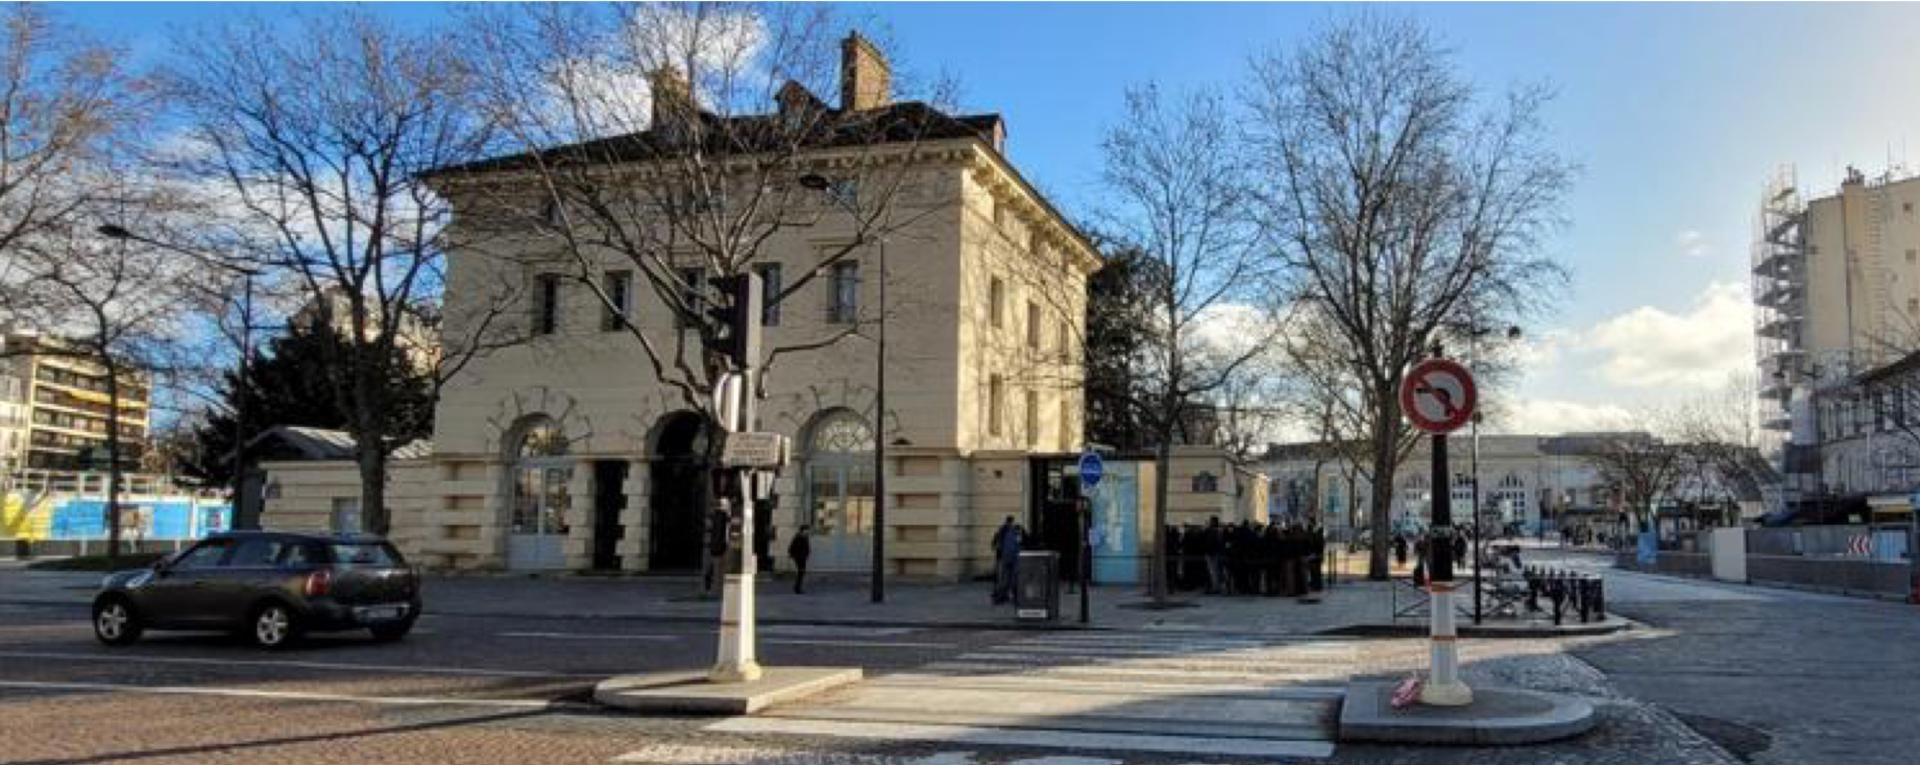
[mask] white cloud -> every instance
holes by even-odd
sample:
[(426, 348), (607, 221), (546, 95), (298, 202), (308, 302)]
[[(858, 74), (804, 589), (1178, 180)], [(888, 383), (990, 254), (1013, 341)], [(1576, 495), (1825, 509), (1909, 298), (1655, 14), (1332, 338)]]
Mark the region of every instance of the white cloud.
[(1745, 287), (1738, 282), (1715, 282), (1706, 287), (1686, 311), (1677, 314), (1646, 305), (1604, 320), (1582, 335), (1582, 344), (1603, 354), (1599, 370), (1604, 381), (1627, 388), (1689, 388), (1707, 390), (1723, 385), (1730, 374), (1747, 370), (1753, 365), (1752, 334), (1753, 310)]
[(1705, 235), (1698, 230), (1688, 229), (1678, 233), (1675, 238), (1675, 243), (1681, 253), (1688, 257), (1700, 258), (1708, 255), (1712, 252), (1712, 248)]
[(1531, 434), (1557, 434), (1570, 432), (1611, 430), (1630, 420), (1628, 408), (1615, 404), (1594, 404), (1565, 400), (1522, 398), (1511, 403), (1507, 409), (1496, 416), (1491, 430), (1508, 433)]

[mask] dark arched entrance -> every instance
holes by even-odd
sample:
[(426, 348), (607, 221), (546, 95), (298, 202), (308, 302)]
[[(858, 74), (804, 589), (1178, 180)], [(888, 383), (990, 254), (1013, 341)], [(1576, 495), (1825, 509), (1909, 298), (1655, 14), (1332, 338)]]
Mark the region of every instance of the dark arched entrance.
[(651, 571), (679, 571), (698, 570), (701, 562), (702, 532), (710, 478), (707, 461), (708, 440), (703, 418), (691, 412), (669, 414), (658, 426), (650, 475), (650, 498), (651, 520), (648, 566)]

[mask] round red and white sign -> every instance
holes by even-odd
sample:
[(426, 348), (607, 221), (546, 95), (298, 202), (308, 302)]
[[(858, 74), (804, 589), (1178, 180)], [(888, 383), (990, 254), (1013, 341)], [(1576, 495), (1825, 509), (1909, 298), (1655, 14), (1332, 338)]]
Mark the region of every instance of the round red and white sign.
[(1465, 425), (1471, 418), (1477, 402), (1476, 388), (1471, 374), (1465, 367), (1451, 360), (1435, 358), (1418, 362), (1404, 379), (1400, 391), (1401, 408), (1412, 425), (1423, 432), (1438, 434), (1448, 433)]

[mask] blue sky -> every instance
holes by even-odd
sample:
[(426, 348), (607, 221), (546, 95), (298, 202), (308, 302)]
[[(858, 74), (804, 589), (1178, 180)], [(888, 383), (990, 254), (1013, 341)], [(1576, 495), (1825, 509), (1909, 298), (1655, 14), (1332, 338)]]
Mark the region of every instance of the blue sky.
[[(1745, 287), (1751, 222), (1763, 182), (1779, 165), (1797, 166), (1803, 189), (1830, 191), (1848, 163), (1878, 173), (1891, 161), (1920, 169), (1920, 5), (1418, 4), (1383, 8), (1423, 20), (1454, 48), (1463, 73), (1490, 94), (1516, 82), (1550, 82), (1560, 93), (1546, 114), (1556, 147), (1585, 167), (1564, 209), (1571, 225), (1549, 244), (1549, 251), (1572, 269), (1575, 279), (1555, 311), (1527, 327), (1529, 372), (1512, 396), (1508, 429), (1537, 430), (1601, 426), (1636, 405), (1695, 395), (1719, 384), (1727, 371), (1751, 367)], [(999, 111), (1008, 119), (1010, 152), (1025, 172), (1069, 210), (1083, 209), (1095, 193), (1101, 132), (1117, 115), (1124, 86), (1151, 80), (1172, 88), (1240, 84), (1249, 55), (1297, 42), (1318, 23), (1358, 9), (1314, 4), (953, 4), (849, 4), (847, 16), (894, 45), (900, 68), (958, 77), (967, 108)], [(85, 4), (60, 7), (68, 20), (119, 40), (143, 58), (166, 50), (166, 30), (241, 13), (245, 6), (216, 4)], [(423, 25), (444, 17), (445, 6), (413, 3), (383, 10)]]

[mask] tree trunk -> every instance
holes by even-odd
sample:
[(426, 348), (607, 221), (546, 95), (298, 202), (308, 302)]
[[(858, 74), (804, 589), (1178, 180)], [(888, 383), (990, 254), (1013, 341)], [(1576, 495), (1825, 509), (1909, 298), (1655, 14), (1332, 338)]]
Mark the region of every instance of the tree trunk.
[(112, 356), (102, 353), (103, 365), (106, 369), (109, 404), (106, 440), (109, 461), (106, 506), (106, 521), (108, 525), (108, 569), (116, 569), (120, 554), (122, 541), (120, 518), (121, 510), (119, 501), (120, 485), (120, 420), (119, 416), (120, 394), (117, 365), (110, 360)]
[(1374, 490), (1370, 499), (1372, 536), (1369, 547), (1368, 579), (1378, 581), (1390, 579), (1389, 558), (1389, 529), (1391, 521), (1391, 508), (1394, 491), (1394, 422), (1382, 415), (1375, 421), (1372, 471)]
[(386, 453), (381, 447), (380, 435), (366, 433), (356, 433), (358, 448), (356, 456), (361, 482), (361, 530), (382, 536), (388, 535), (390, 531), (390, 517), (385, 501), (385, 489), (387, 481), (386, 464)]

